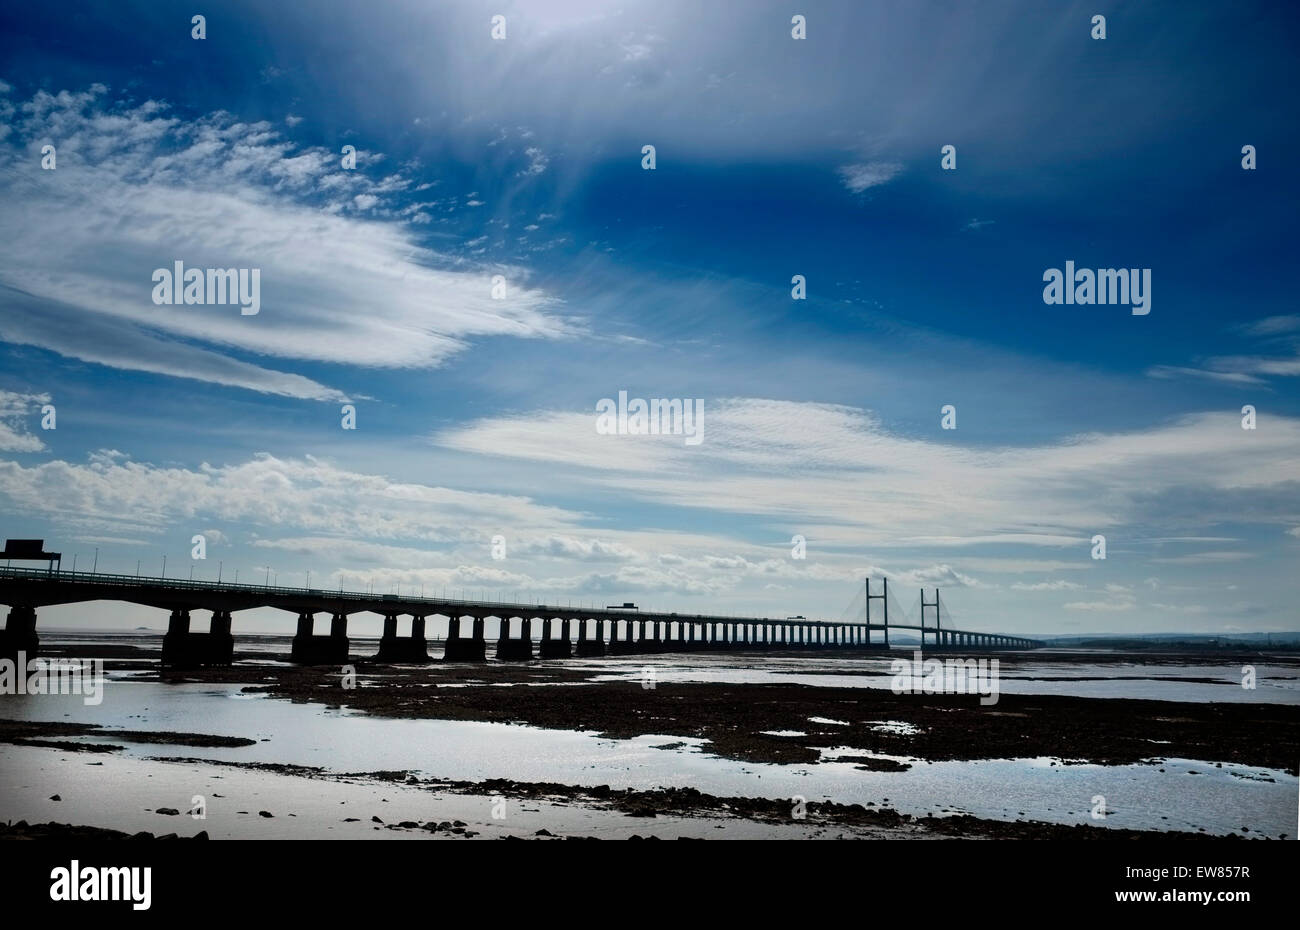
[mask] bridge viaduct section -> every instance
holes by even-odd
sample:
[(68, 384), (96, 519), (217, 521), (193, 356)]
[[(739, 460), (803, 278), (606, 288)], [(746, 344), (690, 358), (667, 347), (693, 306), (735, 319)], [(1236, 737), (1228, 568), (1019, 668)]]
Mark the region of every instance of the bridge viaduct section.
[[(232, 623), (234, 612), (269, 606), (298, 615), (291, 653), (293, 661), (308, 664), (344, 664), (350, 659), (349, 615), (371, 611), (384, 618), (377, 663), (428, 663), (427, 620), (443, 617), (448, 625), (443, 654), (446, 661), (484, 661), (488, 655), (486, 620), (496, 619), (499, 631), (494, 654), (500, 661), (695, 651), (794, 649), (888, 649), (888, 624), (717, 616), (421, 598), (301, 589), (0, 568), (0, 603), (10, 605), (4, 632), (0, 632), (0, 656), (36, 655), (39, 647), (36, 631), (37, 608), (51, 605), (102, 600), (126, 601), (169, 611), (168, 629), (163, 641), (163, 664), (178, 667), (231, 664), (234, 654)], [(947, 629), (930, 631), (941, 648), (1029, 649), (1042, 644), (1022, 637)], [(191, 629), (193, 610), (212, 612), (208, 632)], [(399, 635), (399, 618), (410, 616), (409, 635)], [(328, 631), (316, 632), (319, 614), (328, 615)]]

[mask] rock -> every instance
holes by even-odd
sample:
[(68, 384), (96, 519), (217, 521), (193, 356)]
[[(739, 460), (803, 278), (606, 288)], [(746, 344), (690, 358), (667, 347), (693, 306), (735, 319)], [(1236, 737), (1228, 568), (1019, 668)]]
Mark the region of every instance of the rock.
[(258, 812), (260, 817), (267, 818), (273, 818), (274, 815), (268, 811), (262, 810)]
[(175, 816), (180, 814), (179, 809), (165, 807), (161, 807), (156, 809), (155, 813), (168, 816)]
[(350, 818), (344, 818), (343, 822), (359, 822), (359, 818), (348, 817)]
[(379, 824), (383, 824), (385, 822), (377, 816), (372, 816), (371, 822)]
[(535, 832), (534, 836), (543, 836), (550, 837), (555, 835), (543, 828)]
[(209, 834), (205, 831), (201, 831), (193, 837), (198, 840), (209, 840)]

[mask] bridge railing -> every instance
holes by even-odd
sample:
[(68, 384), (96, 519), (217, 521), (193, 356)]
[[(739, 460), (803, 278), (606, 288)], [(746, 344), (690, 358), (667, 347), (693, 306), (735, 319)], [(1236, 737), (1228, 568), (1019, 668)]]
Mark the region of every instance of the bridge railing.
[[(130, 588), (146, 586), (211, 593), (252, 593), (375, 604), (473, 607), (477, 609), (507, 609), (520, 612), (538, 611), (557, 616), (576, 610), (570, 606), (477, 599), (413, 596), (312, 588), (295, 588), (276, 585), (251, 584), (92, 572), (76, 572), (51, 569), (0, 567), (0, 578), (10, 578), (92, 584), (99, 586)], [(791, 621), (773, 618), (656, 612), (617, 609), (575, 608), (581, 614), (657, 622), (672, 621), (689, 622), (782, 623)], [(827, 621), (803, 620), (798, 622), (816, 625), (837, 625)]]

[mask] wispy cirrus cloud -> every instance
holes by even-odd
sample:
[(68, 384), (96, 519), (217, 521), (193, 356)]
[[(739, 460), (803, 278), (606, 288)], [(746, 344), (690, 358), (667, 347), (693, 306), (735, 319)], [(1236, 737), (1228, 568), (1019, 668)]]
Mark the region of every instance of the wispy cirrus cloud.
[[(5, 138), (0, 155), (0, 184), (7, 206), (0, 218), (0, 281), (6, 289), (1, 337), (101, 364), (163, 373), (295, 397), (338, 400), (345, 392), (265, 365), (265, 359), (318, 361), (374, 368), (431, 368), (469, 347), (476, 337), (557, 338), (569, 332), (556, 300), (527, 285), (523, 269), (473, 266), (462, 258), (425, 248), (417, 234), (419, 203), (411, 204), (413, 180), (397, 171), (372, 177), (364, 169), (382, 164), (379, 154), (358, 151), (358, 170), (344, 170), (336, 153), (295, 146), (267, 123), (245, 123), (224, 112), (185, 120), (157, 100), (134, 104), (112, 100), (106, 87), (95, 85), (82, 93), (38, 91), (25, 102), (0, 109)], [(260, 268), (262, 312), (246, 317), (230, 306), (156, 306), (152, 301), (152, 272), (180, 260), (189, 267)], [(40, 147), (56, 145), (57, 169), (41, 170)], [(510, 282), (504, 299), (492, 298), (493, 274), (501, 274)]]
[(845, 544), (980, 544), (1085, 545), (1093, 533), (1126, 526), (1142, 526), (1146, 537), (1160, 526), (1197, 526), (1229, 518), (1217, 509), (1235, 494), (1275, 495), (1278, 512), (1249, 516), (1253, 522), (1286, 522), (1294, 513), (1295, 460), (1300, 459), (1300, 421), (1278, 416), (1267, 433), (1242, 432), (1237, 416), (1208, 413), (1189, 416), (1145, 430), (1076, 436), (1062, 441), (1015, 447), (959, 446), (893, 434), (870, 412), (845, 406), (745, 398), (705, 402), (704, 442), (688, 448), (675, 436), (609, 436), (595, 433), (593, 414), (555, 412), (491, 418), (439, 432), (433, 441), (446, 448), (561, 467), (590, 485), (666, 506), (765, 516)]
[(1145, 372), (1150, 377), (1169, 379), (1179, 377), (1199, 378), (1223, 383), (1255, 386), (1269, 383), (1268, 379), (1278, 377), (1286, 378), (1300, 376), (1300, 342), (1295, 335), (1300, 329), (1300, 315), (1276, 315), (1232, 328), (1253, 340), (1261, 347), (1290, 349), (1291, 355), (1240, 354), (1213, 356), (1200, 360), (1197, 366), (1154, 365)]

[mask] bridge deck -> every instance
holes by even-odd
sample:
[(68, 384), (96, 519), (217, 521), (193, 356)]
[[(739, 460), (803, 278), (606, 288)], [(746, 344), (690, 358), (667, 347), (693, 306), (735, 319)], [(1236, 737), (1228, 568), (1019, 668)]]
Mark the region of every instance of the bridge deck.
[(482, 641), (482, 621), (489, 617), (502, 621), (503, 639), (510, 639), (509, 622), (518, 619), (526, 624), (532, 620), (543, 620), (543, 641), (552, 640), (550, 621), (579, 621), (579, 642), (586, 641), (586, 621), (612, 622), (616, 643), (618, 621), (623, 621), (630, 640), (632, 624), (649, 624), (656, 642), (663, 623), (670, 641), (695, 643), (695, 626), (704, 627), (705, 641), (733, 645), (794, 643), (841, 646), (872, 645), (871, 632), (880, 631), (886, 641), (889, 628), (927, 631), (944, 644), (1030, 648), (1040, 644), (1026, 637), (953, 628), (899, 623), (653, 611), (622, 608), (403, 595), (149, 577), (8, 567), (0, 569), (0, 602), (12, 606), (7, 635), (17, 615), (19, 622), (8, 639), (35, 635), (35, 607), (100, 600), (119, 600), (173, 611), (168, 635), (188, 636), (190, 610), (212, 610), (214, 628), (229, 640), (231, 612), (267, 606), (299, 614), (299, 638), (313, 639), (312, 618), (323, 611), (333, 614), (345, 639), (347, 615), (369, 611), (385, 617), (384, 640), (396, 640), (396, 618), (407, 614), (414, 618), (411, 638), (424, 642), (425, 617), (447, 617), (450, 639), (460, 618), (474, 618), (474, 641)]

